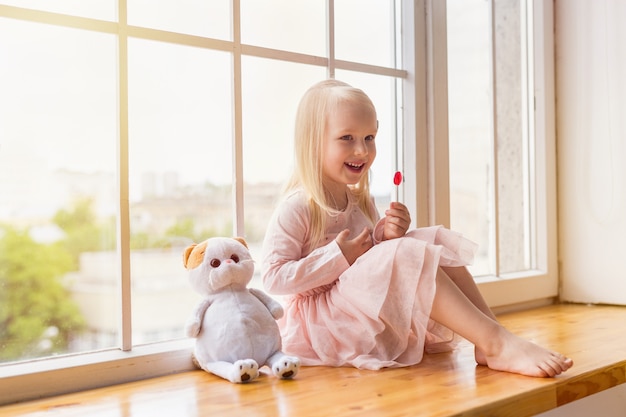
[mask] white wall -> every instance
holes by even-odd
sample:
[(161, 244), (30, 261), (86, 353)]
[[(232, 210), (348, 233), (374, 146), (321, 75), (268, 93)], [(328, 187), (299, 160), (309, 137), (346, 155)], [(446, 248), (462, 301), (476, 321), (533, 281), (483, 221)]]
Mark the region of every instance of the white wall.
[(555, 0), (555, 13), (558, 180), (560, 275), (562, 282), (561, 296), (564, 301), (596, 303), (626, 304), (626, 41), (626, 0)]

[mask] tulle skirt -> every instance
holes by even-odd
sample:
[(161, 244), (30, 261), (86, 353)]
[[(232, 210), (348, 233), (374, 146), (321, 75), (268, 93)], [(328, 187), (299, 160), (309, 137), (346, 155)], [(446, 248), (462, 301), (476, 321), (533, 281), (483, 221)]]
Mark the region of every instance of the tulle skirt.
[(363, 255), (332, 284), (287, 299), (284, 317), (279, 321), (283, 342), (283, 352), (300, 357), (302, 365), (349, 366), (365, 369), (408, 366), (420, 363), (425, 352), (439, 352), (453, 349), (457, 339), (453, 332), (429, 318), (435, 293), (437, 267), (442, 266), (463, 266), (471, 264), (477, 245), (458, 233), (439, 226), (413, 229), (403, 237), (379, 243)]

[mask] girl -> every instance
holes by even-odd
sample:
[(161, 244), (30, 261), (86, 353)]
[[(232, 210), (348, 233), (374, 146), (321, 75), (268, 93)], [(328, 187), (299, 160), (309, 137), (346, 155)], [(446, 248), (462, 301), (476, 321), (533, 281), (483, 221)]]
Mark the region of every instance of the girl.
[(304, 95), (297, 110), (295, 134), (295, 169), (283, 199), (269, 224), (265, 239), (262, 270), (265, 288), (270, 293), (289, 296), (285, 316), (281, 321), (284, 351), (300, 357), (304, 365), (351, 366), (368, 369), (405, 366), (420, 363), (424, 352), (450, 350), (455, 332), (474, 343), (476, 361), (491, 368), (533, 376), (550, 377), (560, 374), (573, 365), (570, 359), (515, 336), (499, 324), (482, 297), (465, 266), (472, 261), (476, 245), (457, 233), (441, 227), (418, 228), (407, 232), (410, 222), (409, 210), (400, 202), (392, 202), (381, 219), (369, 194), (368, 172), (376, 156), (377, 118), (375, 108), (366, 94), (340, 81), (328, 80), (314, 85)]

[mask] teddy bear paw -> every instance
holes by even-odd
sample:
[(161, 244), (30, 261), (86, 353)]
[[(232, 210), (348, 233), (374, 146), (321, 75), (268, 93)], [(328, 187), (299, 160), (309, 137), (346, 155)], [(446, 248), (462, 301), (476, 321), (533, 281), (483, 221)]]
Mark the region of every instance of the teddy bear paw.
[(300, 361), (297, 357), (287, 356), (283, 356), (282, 358), (274, 363), (272, 367), (272, 371), (274, 375), (282, 379), (289, 379), (294, 378), (297, 374), (300, 367)]
[(256, 361), (252, 359), (246, 359), (242, 360), (239, 360), (234, 363), (233, 375), (232, 376), (231, 381), (237, 383), (243, 383), (250, 382), (257, 378), (259, 374), (259, 367)]

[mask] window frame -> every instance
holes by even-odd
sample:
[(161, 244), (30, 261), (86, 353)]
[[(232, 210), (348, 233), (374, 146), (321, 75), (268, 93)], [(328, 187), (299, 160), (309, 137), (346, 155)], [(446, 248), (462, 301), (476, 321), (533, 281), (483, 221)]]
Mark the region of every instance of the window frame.
[(534, 192), (531, 196), (531, 211), (535, 218), (531, 233), (534, 237), (534, 250), (536, 254), (536, 264), (534, 269), (519, 273), (505, 274), (498, 277), (486, 277), (477, 279), (480, 290), (491, 307), (497, 311), (503, 311), (540, 306), (553, 303), (559, 294), (557, 216), (556, 161), (555, 94), (555, 83), (553, 3), (539, 0), (528, 0), (531, 6), (531, 12), (527, 19), (531, 19), (534, 31), (530, 34), (532, 41), (529, 45), (533, 57), (532, 64), (527, 70), (529, 79), (528, 88), (532, 89), (532, 96), (527, 103), (535, 109), (530, 113), (527, 128), (534, 128), (534, 140), (531, 144), (530, 148), (534, 171), (534, 181), (529, 185)]
[[(233, 0), (233, 41), (224, 41), (131, 26), (126, 23), (126, 0), (118, 0), (119, 23), (0, 5), (0, 16), (119, 35), (120, 130), (119, 135), (120, 162), (118, 247), (122, 280), (122, 311), (126, 318), (121, 327), (122, 338), (119, 349), (49, 358), (0, 366), (0, 405), (25, 400), (192, 370), (190, 355), (194, 341), (190, 339), (132, 347), (130, 321), (130, 272), (128, 184), (128, 79), (127, 42), (129, 37), (135, 37), (229, 51), (233, 53), (234, 137), (235, 178), (233, 183), (235, 233), (243, 233), (243, 177), (241, 83), (241, 56), (246, 55), (306, 63), (326, 67), (330, 77), (337, 68), (392, 76), (402, 79), (403, 113), (401, 130), (403, 166), (416, 169), (405, 169), (404, 199), (413, 214), (413, 226), (450, 223), (448, 178), (446, 45), (445, 2), (434, 0), (401, 0), (403, 33), (401, 70), (336, 60), (331, 46), (328, 57), (319, 57), (240, 44), (239, 1)], [(534, 0), (535, 29), (535, 122), (537, 143), (535, 149), (537, 176), (536, 186), (538, 270), (517, 276), (493, 277), (479, 280), (480, 290), (492, 307), (513, 306), (527, 306), (546, 303), (558, 294), (556, 238), (556, 198), (554, 102), (553, 3)], [(332, 23), (334, 0), (327, 0), (328, 21)], [(328, 39), (332, 46), (333, 33), (331, 28)]]
[[(415, 172), (406, 171), (405, 201), (415, 216), (416, 227), (440, 224), (449, 226), (450, 219), (447, 96), (446, 3), (434, 0), (415, 1), (414, 17), (404, 16), (403, 19), (414, 19), (413, 31), (405, 42), (403, 56), (410, 59), (405, 67), (414, 76), (405, 81), (404, 97), (412, 97), (403, 104), (411, 116), (405, 117), (405, 139), (415, 132), (416, 142), (406, 141), (404, 151), (406, 167), (416, 166)], [(558, 295), (557, 220), (556, 215), (556, 154), (554, 66), (553, 3), (536, 0), (529, 0), (532, 15), (524, 17), (532, 20), (533, 28), (531, 49), (533, 54), (532, 67), (527, 69), (534, 98), (534, 113), (530, 114), (528, 127), (534, 126), (534, 142), (531, 146), (534, 172), (532, 211), (535, 216), (532, 232), (537, 256), (535, 269), (512, 274), (478, 277), (476, 281), (483, 296), (494, 311), (501, 312), (538, 306), (552, 303)], [(405, 30), (412, 23), (404, 21)], [(418, 39), (427, 39), (423, 44)], [(409, 107), (415, 102), (415, 108)]]

